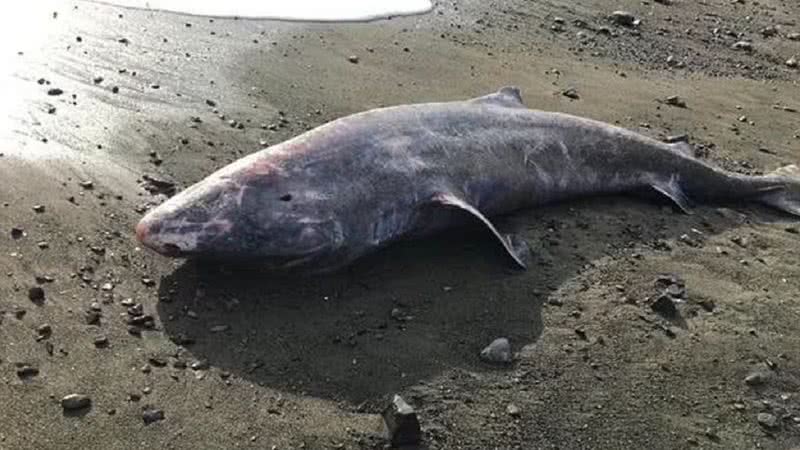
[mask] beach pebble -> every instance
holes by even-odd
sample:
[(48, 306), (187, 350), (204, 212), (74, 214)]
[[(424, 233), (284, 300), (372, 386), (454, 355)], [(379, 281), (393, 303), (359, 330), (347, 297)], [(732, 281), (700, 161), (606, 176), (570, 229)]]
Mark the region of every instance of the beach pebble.
[(509, 404), (506, 409), (507, 414), (513, 417), (518, 417), (522, 414), (520, 408), (513, 404)]
[(640, 21), (631, 13), (627, 11), (618, 10), (611, 13), (610, 18), (616, 23), (623, 26), (629, 27), (638, 26)]
[(142, 414), (142, 418), (145, 425), (147, 425), (166, 419), (163, 411), (159, 409), (155, 408), (148, 407), (143, 410)]
[(81, 409), (87, 407), (91, 404), (91, 400), (88, 396), (81, 394), (69, 394), (61, 399), (61, 405), (64, 410), (74, 410)]
[(768, 413), (759, 413), (757, 416), (757, 420), (760, 425), (765, 428), (773, 429), (778, 427), (779, 423), (777, 418), (775, 415)]
[(389, 438), (393, 446), (397, 447), (405, 445), (416, 445), (421, 440), (421, 430), (419, 421), (415, 411), (403, 398), (395, 394), (390, 405), (384, 410), (382, 415), (385, 423)]
[(483, 361), (496, 364), (509, 364), (512, 360), (512, 355), (510, 343), (507, 338), (497, 338), (480, 352), (480, 357)]

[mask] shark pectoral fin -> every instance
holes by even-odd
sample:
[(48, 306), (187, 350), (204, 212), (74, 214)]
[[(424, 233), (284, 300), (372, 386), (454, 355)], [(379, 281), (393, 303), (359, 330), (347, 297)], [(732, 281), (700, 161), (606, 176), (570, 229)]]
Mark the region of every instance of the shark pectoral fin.
[(678, 182), (673, 178), (668, 181), (651, 183), (651, 187), (655, 190), (664, 195), (674, 202), (685, 214), (692, 214), (691, 208), (693, 203), (691, 201), (686, 195), (681, 188)]
[(453, 194), (443, 193), (434, 196), (432, 201), (441, 205), (458, 208), (463, 211), (467, 212), (482, 222), (500, 242), (505, 250), (512, 258), (517, 265), (523, 269), (527, 269), (530, 258), (530, 250), (526, 241), (515, 235), (511, 234), (501, 234), (490, 220), (474, 207)]

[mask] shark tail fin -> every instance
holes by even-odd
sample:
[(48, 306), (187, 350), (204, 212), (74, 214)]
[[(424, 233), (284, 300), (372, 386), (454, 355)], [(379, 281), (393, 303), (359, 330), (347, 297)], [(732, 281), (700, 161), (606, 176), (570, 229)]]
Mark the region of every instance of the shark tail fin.
[(777, 189), (771, 190), (760, 198), (762, 202), (772, 207), (796, 216), (800, 216), (800, 168), (796, 165), (788, 165), (780, 168), (769, 174), (768, 176), (776, 181), (781, 186)]

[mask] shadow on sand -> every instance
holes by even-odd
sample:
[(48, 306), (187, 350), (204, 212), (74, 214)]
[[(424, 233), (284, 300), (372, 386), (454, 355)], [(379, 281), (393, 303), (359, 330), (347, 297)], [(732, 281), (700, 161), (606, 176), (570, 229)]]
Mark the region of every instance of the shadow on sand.
[[(360, 410), (375, 411), (385, 404), (385, 397), (410, 385), (432, 379), (451, 367), (477, 371), (497, 370), (480, 362), (478, 354), (494, 337), (507, 336), (516, 350), (537, 340), (543, 330), (541, 311), (548, 294), (579, 273), (591, 262), (616, 251), (677, 237), (695, 227), (710, 235), (741, 224), (745, 218), (706, 208), (691, 216), (671, 213), (632, 199), (608, 198), (528, 211), (501, 219), (507, 225), (520, 229), (535, 253), (529, 271), (516, 271), (484, 230), (467, 228), (424, 240), (396, 245), (369, 257), (338, 274), (309, 278), (274, 278), (253, 267), (213, 265), (188, 262), (161, 280), (158, 310), (167, 334), (175, 341), (193, 340), (187, 347), (194, 357), (207, 360), (213, 366), (262, 385), (293, 393), (343, 401)], [(771, 215), (760, 208), (748, 217), (770, 220)], [(655, 226), (653, 216), (664, 216)]]

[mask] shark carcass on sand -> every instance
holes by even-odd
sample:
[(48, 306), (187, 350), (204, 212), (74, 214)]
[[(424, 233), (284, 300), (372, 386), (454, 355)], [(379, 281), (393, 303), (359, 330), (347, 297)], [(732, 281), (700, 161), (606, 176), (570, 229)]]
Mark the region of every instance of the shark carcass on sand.
[(136, 227), (137, 238), (146, 246), (166, 256), (256, 260), (273, 269), (297, 268), (315, 272), (331, 271), (398, 240), (430, 234), (473, 218), (486, 227), (518, 265), (525, 268), (528, 251), (524, 241), (498, 231), (489, 218), (519, 209), (577, 197), (655, 189), (686, 211), (693, 202), (754, 201), (800, 216), (800, 169), (792, 164), (765, 176), (746, 176), (724, 171), (694, 157), (686, 143), (667, 144), (610, 124), (569, 115), (525, 108), (518, 88), (506, 87), (490, 95), (464, 101), (405, 105), (376, 109), (340, 118), (232, 163), (166, 201), (147, 214)]

